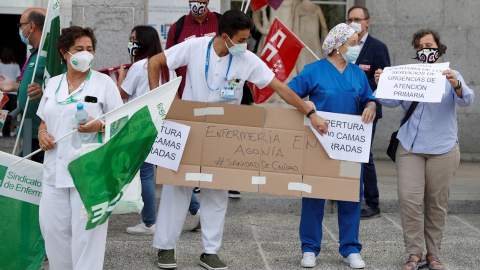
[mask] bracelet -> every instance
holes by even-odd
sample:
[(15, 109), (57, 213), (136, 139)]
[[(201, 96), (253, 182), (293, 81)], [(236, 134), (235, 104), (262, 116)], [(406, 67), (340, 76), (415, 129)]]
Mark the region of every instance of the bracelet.
[(310, 116), (311, 115), (317, 112), (314, 110), (312, 110), (310, 111), (306, 114), (306, 117), (309, 118)]
[(104, 131), (105, 133), (105, 121), (101, 121), (101, 120), (99, 121), (103, 124), (102, 125), (99, 132), (103, 133)]
[(47, 130), (45, 129), (43, 129), (38, 132), (38, 136), (43, 132), (47, 132)]

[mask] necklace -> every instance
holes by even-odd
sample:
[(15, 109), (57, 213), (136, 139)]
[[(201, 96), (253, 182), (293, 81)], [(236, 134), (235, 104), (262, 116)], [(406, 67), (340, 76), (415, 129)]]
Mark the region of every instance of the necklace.
[(74, 85), (81, 80), (84, 76), (83, 74), (81, 77), (74, 82), (72, 83), (69, 82), (68, 76), (66, 76), (67, 84), (69, 85), (68, 89), (70, 90), (68, 91), (73, 90)]

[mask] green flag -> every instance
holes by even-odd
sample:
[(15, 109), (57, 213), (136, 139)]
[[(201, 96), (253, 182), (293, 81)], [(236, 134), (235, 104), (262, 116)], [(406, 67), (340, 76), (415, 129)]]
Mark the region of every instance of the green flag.
[(68, 167), (70, 173), (87, 212), (88, 218), (86, 229), (91, 229), (106, 222), (111, 213), (149, 153), (165, 117), (172, 103), (181, 80), (180, 77), (169, 82), (102, 116), (106, 121), (106, 132), (105, 137), (111, 139), (98, 149), (83, 155), (70, 163)]
[(56, 43), (60, 35), (60, 5), (59, 0), (50, 0), (48, 7), (42, 34), (42, 40), (41, 44), (43, 44), (39, 51), (38, 57), (42, 57), (46, 58), (45, 64), (45, 69), (43, 81), (43, 88), (45, 88), (46, 84), (50, 78), (62, 73), (65, 67), (62, 62), (59, 54), (56, 47)]
[(148, 107), (145, 106), (134, 114), (120, 131), (104, 145), (97, 149), (82, 156), (71, 162), (68, 166), (69, 171), (86, 209), (88, 215), (87, 230), (104, 223), (108, 218), (115, 206), (122, 196), (124, 191), (148, 155), (158, 133), (156, 128), (152, 120)]
[(43, 170), (43, 165), (38, 163), (27, 160), (19, 164), (11, 166), (11, 164), (21, 158), (4, 152), (0, 152), (0, 269), (40, 269), (45, 255), (44, 241), (40, 232), (39, 217), (39, 202), (41, 194)]

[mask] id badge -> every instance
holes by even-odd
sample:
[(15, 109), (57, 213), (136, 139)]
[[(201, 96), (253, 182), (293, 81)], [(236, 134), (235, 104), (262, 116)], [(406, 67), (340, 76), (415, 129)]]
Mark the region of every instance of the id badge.
[(223, 98), (234, 98), (235, 94), (235, 93), (233, 89), (229, 87), (224, 87), (220, 92), (220, 96)]

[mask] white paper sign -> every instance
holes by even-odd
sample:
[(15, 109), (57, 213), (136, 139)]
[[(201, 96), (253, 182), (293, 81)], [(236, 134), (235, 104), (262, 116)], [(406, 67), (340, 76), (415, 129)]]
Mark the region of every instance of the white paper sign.
[(39, 205), (40, 199), (42, 192), (43, 166), (42, 164), (28, 160), (25, 160), (20, 163), (11, 166), (12, 163), (20, 159), (21, 158), (4, 152), (0, 152), (0, 196), (8, 197), (37, 205)]
[(190, 127), (182, 124), (165, 120), (148, 156), (145, 161), (149, 163), (153, 164), (176, 171), (177, 171), (184, 151), (190, 129)]
[(390, 67), (386, 67), (380, 77), (377, 89), (375, 94), (377, 98), (399, 100), (403, 100), (435, 103), (440, 102), (445, 91), (446, 77), (442, 72), (449, 69), (449, 63), (431, 64), (415, 64)]
[(370, 146), (371, 148), (372, 123), (366, 124), (361, 121), (361, 116), (317, 111), (317, 115), (325, 119), (328, 123), (328, 132), (322, 136), (314, 129), (311, 123), (309, 124), (311, 128), (327, 153), (329, 157), (333, 159), (357, 162), (367, 163), (369, 160)]

